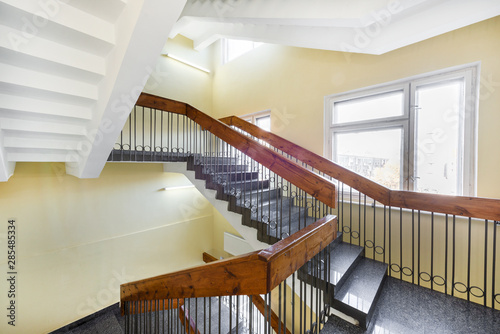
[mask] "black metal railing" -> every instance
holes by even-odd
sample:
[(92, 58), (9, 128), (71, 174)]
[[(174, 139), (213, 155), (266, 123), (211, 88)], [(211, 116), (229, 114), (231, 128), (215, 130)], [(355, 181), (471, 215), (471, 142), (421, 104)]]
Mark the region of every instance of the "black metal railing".
[(215, 188), (220, 185), (224, 194), (234, 197), (233, 210), (241, 212), (243, 207), (251, 212), (244, 223), (259, 229), (261, 241), (273, 243), (286, 237), (321, 218), (334, 212), (333, 208), (323, 203), (252, 158), (222, 140), (214, 134), (201, 128), (197, 123), (184, 115), (176, 114), (154, 109), (136, 106), (130, 115), (109, 158), (110, 161), (141, 161), (145, 162), (192, 161), (192, 168), (198, 170), (201, 177), (208, 179), (209, 185)]
[[(338, 201), (336, 208), (330, 212), (339, 218), (339, 231), (343, 233), (343, 241), (365, 247), (365, 256), (388, 264), (388, 275), (450, 295), (469, 300), (496, 309), (500, 309), (500, 262), (500, 242), (497, 237), (500, 227), (499, 221), (478, 218), (388, 206), (380, 203), (354, 188), (334, 179), (279, 149), (267, 144), (275, 152), (296, 162), (316, 173), (337, 183)], [(231, 126), (250, 138), (263, 141), (236, 127)]]
[(500, 309), (499, 267), (500, 249), (497, 236), (500, 224), (493, 220), (397, 207), (383, 204), (352, 187), (330, 177), (276, 148), (270, 147), (276, 153), (292, 160), (327, 179), (337, 182), (338, 199), (336, 209), (324, 204), (293, 184), (227, 143), (186, 116), (143, 107), (135, 107), (110, 157), (111, 161), (191, 161), (193, 169), (207, 180), (207, 185), (220, 190), (220, 196), (230, 199), (231, 209), (244, 215), (243, 223), (257, 228), (259, 240), (272, 243), (288, 236), (327, 214), (338, 215), (339, 227), (343, 241), (364, 247), (366, 257), (389, 264), (388, 275), (450, 295), (466, 299), (496, 309)]
[(264, 295), (247, 296), (243, 295), (232, 295), (208, 297), (156, 300), (124, 301), (125, 333), (252, 333), (265, 334), (269, 333), (286, 334), (304, 333), (311, 334), (318, 334), (328, 319), (330, 307), (329, 302), (331, 295), (328, 284), (330, 271), (329, 251), (325, 249), (311, 259), (301, 270), (308, 280), (298, 280), (298, 272), (294, 273), (270, 292)]

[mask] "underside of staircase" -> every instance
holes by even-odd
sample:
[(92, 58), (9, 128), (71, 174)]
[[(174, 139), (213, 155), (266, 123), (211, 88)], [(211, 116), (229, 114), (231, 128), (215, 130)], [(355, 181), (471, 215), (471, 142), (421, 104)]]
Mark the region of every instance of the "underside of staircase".
[(153, 0), (64, 1), (60, 0), (0, 0), (0, 182), (7, 181), (14, 172), (16, 162), (62, 162), (66, 164), (66, 173), (82, 178), (94, 178), (98, 177), (132, 107), (153, 70), (169, 32), (181, 13), (185, 0), (158, 1)]

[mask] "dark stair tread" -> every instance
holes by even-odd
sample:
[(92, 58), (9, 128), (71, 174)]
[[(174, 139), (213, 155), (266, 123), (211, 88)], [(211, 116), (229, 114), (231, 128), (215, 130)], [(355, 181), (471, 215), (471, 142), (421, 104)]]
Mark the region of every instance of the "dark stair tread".
[(97, 333), (102, 334), (123, 333), (123, 331), (116, 317), (113, 313), (109, 312), (101, 316), (94, 321), (95, 323), (95, 327), (97, 331)]
[(255, 182), (255, 181), (258, 177), (259, 172), (253, 171), (255, 172), (245, 171), (232, 171), (234, 172), (219, 173), (215, 173), (216, 176), (223, 178), (226, 180), (236, 181), (247, 180), (247, 182)]
[(254, 190), (259, 189), (259, 190), (266, 189), (269, 187), (269, 180), (261, 180), (257, 181), (249, 182), (241, 181), (226, 182), (225, 187), (228, 191), (232, 189), (240, 190), (244, 189), (245, 190), (250, 190), (250, 189)]
[[(186, 299), (184, 307), (192, 322), (200, 333), (206, 333), (210, 332), (215, 333), (229, 333), (236, 332), (236, 327), (237, 321), (235, 312), (230, 312), (229, 308), (221, 299), (220, 302), (221, 327), (219, 330), (219, 298), (215, 297), (208, 297), (206, 298), (194, 298)], [(229, 328), (229, 317), (231, 313), (233, 329)], [(209, 313), (211, 316), (211, 321), (209, 321)], [(239, 331), (240, 333), (244, 332)]]
[(349, 275), (355, 268), (358, 261), (361, 260), (361, 256), (365, 248), (356, 245), (348, 244), (350, 243), (341, 242), (332, 249), (330, 257), (330, 283), (337, 287), (336, 291), (340, 289), (341, 285)]
[(262, 201), (266, 202), (270, 199), (275, 199), (280, 197), (280, 189), (268, 189), (260, 190), (262, 189), (256, 190), (246, 191), (240, 194), (238, 200), (237, 198), (236, 204), (243, 207), (246, 207), (246, 202), (251, 203), (254, 205), (258, 205)]
[(340, 289), (336, 291), (334, 299), (334, 307), (345, 313), (355, 317), (362, 323), (364, 321), (351, 313), (347, 310), (353, 310), (359, 315), (367, 316), (372, 310), (384, 281), (386, 276), (387, 268), (387, 264), (366, 258), (362, 258), (349, 276), (346, 281)]
[(221, 172), (242, 172), (247, 171), (248, 167), (247, 165), (235, 164), (216, 164), (206, 163), (202, 165), (204, 173), (210, 172), (211, 173), (217, 174), (221, 174)]
[(124, 151), (117, 150), (113, 150), (108, 157), (108, 161), (120, 162), (126, 162), (130, 161), (137, 162), (183, 162), (188, 160), (191, 155), (188, 153), (166, 152), (137, 151), (123, 150)]

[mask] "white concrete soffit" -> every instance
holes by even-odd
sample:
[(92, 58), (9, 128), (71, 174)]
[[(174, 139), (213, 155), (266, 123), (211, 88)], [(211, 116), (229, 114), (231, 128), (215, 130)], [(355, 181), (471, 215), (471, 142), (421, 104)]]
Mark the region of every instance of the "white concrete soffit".
[(500, 15), (500, 1), (496, 0), (319, 0), (188, 0), (181, 17), (172, 30), (170, 38), (180, 34), (193, 40), (196, 49), (202, 49), (222, 37), (241, 39), (301, 47), (372, 54), (382, 54), (477, 22)]

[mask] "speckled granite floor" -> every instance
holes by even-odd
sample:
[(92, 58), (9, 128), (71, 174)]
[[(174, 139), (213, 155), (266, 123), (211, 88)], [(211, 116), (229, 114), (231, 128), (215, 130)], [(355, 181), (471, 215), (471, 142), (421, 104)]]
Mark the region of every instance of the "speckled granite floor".
[(500, 334), (500, 311), (487, 308), (477, 304), (453, 297), (392, 278), (387, 278), (385, 285), (377, 305), (370, 327), (365, 331), (340, 319), (332, 315), (321, 334), (422, 334)]

